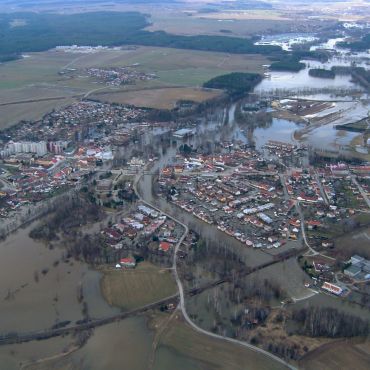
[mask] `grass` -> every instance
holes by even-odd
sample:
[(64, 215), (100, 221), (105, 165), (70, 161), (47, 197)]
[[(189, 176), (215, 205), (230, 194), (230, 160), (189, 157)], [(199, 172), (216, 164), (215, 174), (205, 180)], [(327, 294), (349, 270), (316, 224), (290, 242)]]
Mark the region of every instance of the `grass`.
[(121, 270), (115, 270), (107, 269), (103, 271), (103, 277), (101, 281), (101, 287), (102, 293), (109, 304), (120, 308), (128, 310), (148, 304), (169, 296), (176, 293), (176, 286), (170, 270), (161, 269), (147, 262), (142, 262), (135, 269)]
[[(267, 12), (265, 12), (266, 17), (258, 19), (240, 19), (232, 21), (220, 22), (218, 17), (218, 13), (213, 14), (216, 19), (207, 16), (206, 14), (201, 14), (193, 16), (189, 16), (184, 13), (171, 11), (166, 12), (162, 12), (151, 11), (151, 15), (152, 25), (146, 30), (154, 31), (163, 30), (170, 34), (191, 35), (207, 34), (210, 35), (236, 36), (249, 37), (255, 34), (259, 34), (268, 32), (279, 33), (289, 32), (293, 23), (291, 20), (271, 19)], [(233, 33), (220, 32), (225, 29)], [(221, 16), (226, 15), (223, 12)]]
[[(244, 370), (248, 368), (256, 370), (275, 370), (286, 369), (286, 367), (262, 355), (241, 346), (210, 337), (197, 332), (186, 323), (183, 320), (180, 314), (175, 314), (177, 315), (161, 336), (155, 363), (154, 369), (167, 370), (174, 368), (173, 363), (163, 358), (162, 350), (164, 349), (173, 354), (173, 358), (177, 359), (181, 359), (178, 369), (195, 369)], [(157, 315), (157, 322), (151, 323), (157, 327), (163, 326), (163, 320), (169, 320), (163, 315)], [(194, 367), (182, 366), (183, 363), (191, 363)]]
[[(137, 64), (136, 69), (145, 72), (153, 72), (158, 75), (158, 79), (146, 82), (139, 81), (136, 85), (123, 87), (127, 90), (134, 91), (155, 87), (196, 87), (216, 76), (235, 71), (242, 72), (262, 72), (262, 65), (269, 63), (265, 57), (258, 55), (231, 55), (223, 53), (149, 47), (141, 47), (134, 49), (115, 51), (110, 50), (91, 54), (75, 54), (51, 51), (36, 53), (29, 53), (29, 57), (8, 63), (0, 64), (0, 103), (16, 102), (17, 104), (0, 106), (0, 129), (13, 125), (24, 119), (36, 120), (52, 110), (74, 101), (89, 91), (99, 88), (104, 88), (104, 84), (96, 84), (93, 79), (80, 77), (81, 72), (90, 67), (120, 67)], [(139, 106), (145, 106), (149, 98), (149, 107), (172, 107), (175, 100), (186, 98), (191, 93), (196, 101), (213, 97), (213, 93), (194, 93), (189, 90), (177, 91), (186, 95), (185, 97), (178, 95), (166, 99), (165, 103), (157, 102), (150, 104), (152, 97), (148, 98), (144, 95), (143, 102), (140, 101), (141, 93), (133, 92), (132, 97)], [(51, 97), (65, 97), (65, 101), (61, 100), (24, 103), (25, 100), (36, 99), (45, 99)], [(64, 68), (77, 68), (76, 72), (70, 76), (57, 74)], [(157, 101), (161, 98), (157, 96), (153, 99)]]
[(207, 90), (192, 88), (162, 88), (158, 89), (151, 89), (135, 91), (120, 92), (108, 94), (98, 94), (90, 96), (105, 102), (114, 102), (122, 104), (128, 104), (140, 107), (147, 107), (161, 109), (170, 109), (174, 108), (175, 104), (178, 100), (190, 100), (196, 102), (201, 102), (219, 96), (220, 92), (216, 90)]
[(369, 369), (370, 357), (370, 341), (350, 340), (352, 341), (344, 341), (330, 344), (317, 349), (303, 358), (300, 362), (299, 367), (303, 370), (331, 370), (348, 369), (365, 370)]

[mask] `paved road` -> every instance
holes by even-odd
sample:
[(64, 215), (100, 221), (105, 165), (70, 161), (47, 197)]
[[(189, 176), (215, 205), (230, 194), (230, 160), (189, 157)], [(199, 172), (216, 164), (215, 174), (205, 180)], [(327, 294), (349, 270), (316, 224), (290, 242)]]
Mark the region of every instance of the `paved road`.
[(176, 245), (174, 249), (173, 268), (175, 280), (178, 287), (179, 294), (180, 298), (179, 306), (178, 307), (181, 311), (183, 316), (186, 321), (196, 332), (221, 340), (225, 341), (245, 347), (253, 351), (261, 354), (274, 360), (284, 365), (288, 368), (292, 370), (297, 370), (297, 368), (278, 357), (258, 347), (252, 345), (243, 341), (219, 335), (205, 330), (195, 324), (190, 318), (186, 310), (185, 297), (184, 290), (177, 268), (177, 254), (183, 241), (186, 237), (189, 231), (188, 226), (173, 217), (160, 209), (154, 205), (146, 201), (142, 198), (140, 194), (137, 190), (137, 185), (140, 180), (141, 176), (139, 173), (134, 182), (133, 188), (136, 193), (138, 197), (143, 203), (156, 210), (160, 212), (180, 225), (184, 228), (184, 232), (182, 236)]
[(353, 175), (351, 175), (352, 182), (357, 186), (368, 207), (370, 208), (370, 201), (367, 195), (367, 194), (362, 187), (358, 182), (355, 176)]
[(328, 205), (330, 204), (329, 200), (323, 187), (318, 174), (316, 172), (315, 177), (316, 181), (318, 185), (323, 198), (325, 203)]

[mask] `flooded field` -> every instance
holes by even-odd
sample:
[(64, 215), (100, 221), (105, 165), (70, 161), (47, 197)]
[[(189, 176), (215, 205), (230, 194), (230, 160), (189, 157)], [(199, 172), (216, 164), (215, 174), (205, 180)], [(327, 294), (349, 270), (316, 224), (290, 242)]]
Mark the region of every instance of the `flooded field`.
[(96, 329), (85, 345), (79, 349), (74, 345), (72, 337), (56, 338), (45, 341), (25, 343), (25, 344), (0, 347), (0, 368), (10, 370), (20, 369), (20, 364), (23, 364), (23, 370), (94, 370), (121, 369), (124, 362), (124, 369), (137, 370), (147, 370), (148, 359), (150, 352), (153, 335), (146, 325), (146, 317), (136, 317)]
[(74, 322), (83, 318), (82, 311), (82, 303), (78, 299), (78, 289), (82, 286), (83, 295), (88, 307), (89, 313), (92, 318), (107, 316), (118, 311), (109, 306), (103, 299), (100, 293), (100, 274), (92, 270), (85, 264), (71, 260), (67, 263), (62, 261), (63, 251), (57, 248), (50, 250), (45, 244), (33, 240), (28, 235), (34, 224), (25, 229), (21, 229), (16, 233), (11, 235), (0, 244), (0, 258), (2, 262), (2, 268), (0, 272), (0, 301), (1, 333), (31, 331), (49, 328), (57, 322), (68, 321)]

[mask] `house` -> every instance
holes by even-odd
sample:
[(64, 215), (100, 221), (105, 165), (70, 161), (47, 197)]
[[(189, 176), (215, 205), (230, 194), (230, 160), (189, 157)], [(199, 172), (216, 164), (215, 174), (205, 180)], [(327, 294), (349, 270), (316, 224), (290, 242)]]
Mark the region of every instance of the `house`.
[(134, 268), (136, 265), (136, 261), (135, 259), (131, 257), (126, 257), (128, 258), (124, 258), (120, 259), (120, 264), (122, 267), (129, 268)]
[(172, 245), (170, 243), (163, 241), (161, 243), (160, 241), (159, 250), (166, 252), (168, 252)]
[(327, 291), (336, 295), (341, 295), (343, 293), (343, 289), (340, 287), (328, 282), (324, 282), (323, 286), (322, 284), (322, 289), (326, 290)]

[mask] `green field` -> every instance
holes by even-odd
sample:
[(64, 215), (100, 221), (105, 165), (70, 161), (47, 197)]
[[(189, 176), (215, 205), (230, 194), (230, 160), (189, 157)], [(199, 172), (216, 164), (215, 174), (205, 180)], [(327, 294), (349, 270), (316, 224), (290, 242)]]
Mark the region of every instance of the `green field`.
[(149, 263), (141, 263), (135, 269), (129, 270), (105, 270), (101, 283), (102, 294), (110, 305), (129, 310), (138, 307), (163, 299), (176, 293), (176, 285), (170, 270), (161, 269)]

